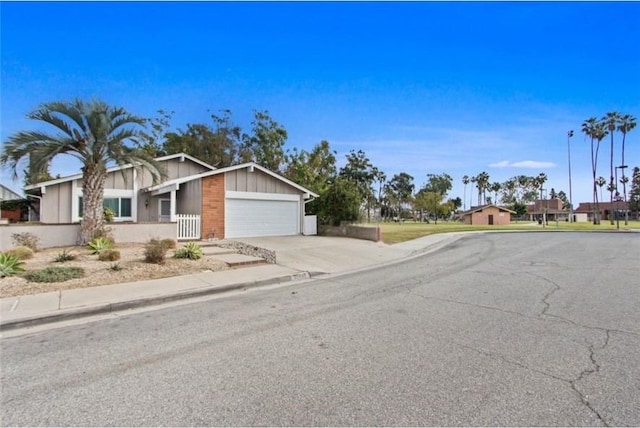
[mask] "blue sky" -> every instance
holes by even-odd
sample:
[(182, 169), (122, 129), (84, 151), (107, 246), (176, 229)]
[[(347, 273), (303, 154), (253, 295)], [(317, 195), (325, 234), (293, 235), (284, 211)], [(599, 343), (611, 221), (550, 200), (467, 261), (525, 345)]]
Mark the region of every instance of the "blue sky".
[[(338, 152), (340, 165), (349, 151), (363, 149), (373, 162), (389, 176), (405, 171), (414, 177), (417, 188), (423, 184), (428, 173), (449, 173), (456, 180), (451, 196), (463, 196), (462, 176), (487, 171), (494, 182), (517, 175), (548, 174), (547, 187), (568, 192), (567, 130), (576, 130), (571, 146), (574, 203), (591, 200), (589, 141), (579, 132), (582, 121), (614, 110), (640, 117), (640, 36), (636, 27), (640, 19), (640, 3), (562, 2), (402, 2), (186, 2), (65, 2), (1, 2), (1, 142), (17, 131), (35, 126), (24, 116), (44, 101), (99, 98), (144, 117), (153, 116), (158, 109), (174, 110), (173, 128), (184, 128), (187, 123), (209, 123), (209, 113), (230, 108), (235, 122), (249, 132), (253, 109), (266, 110), (289, 131), (288, 148), (310, 149), (324, 139)], [(628, 135), (626, 164), (640, 167), (640, 127)], [(69, 158), (56, 159), (51, 172), (64, 175), (77, 172), (78, 165)], [(602, 146), (598, 174), (608, 177), (609, 140)], [(6, 170), (0, 171), (1, 182), (16, 190), (22, 186)]]

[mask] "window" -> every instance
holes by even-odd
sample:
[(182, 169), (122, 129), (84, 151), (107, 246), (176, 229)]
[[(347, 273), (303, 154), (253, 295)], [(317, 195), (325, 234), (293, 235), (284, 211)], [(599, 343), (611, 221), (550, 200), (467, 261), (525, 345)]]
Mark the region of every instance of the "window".
[[(114, 219), (128, 218), (132, 217), (132, 198), (104, 198), (103, 206), (113, 211), (114, 213)], [(83, 198), (84, 197), (80, 196), (78, 206), (78, 217), (82, 218), (83, 214)]]

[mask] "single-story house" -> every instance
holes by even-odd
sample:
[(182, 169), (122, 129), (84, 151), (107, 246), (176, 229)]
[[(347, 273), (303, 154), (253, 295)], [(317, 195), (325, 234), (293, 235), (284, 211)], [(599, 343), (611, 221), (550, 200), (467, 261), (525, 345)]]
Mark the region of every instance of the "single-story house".
[[(150, 173), (146, 170), (138, 171), (131, 165), (118, 166), (109, 169), (104, 191), (105, 205), (114, 212), (113, 222), (179, 222), (188, 216), (190, 233), (197, 229), (197, 235), (194, 239), (297, 235), (302, 233), (306, 203), (319, 195), (253, 162), (218, 169), (186, 154), (181, 153), (157, 158), (166, 175), (163, 182), (154, 184)], [(79, 223), (82, 217), (82, 175), (78, 174), (24, 187), (25, 191), (39, 199), (40, 222), (48, 224)]]
[(514, 211), (493, 204), (481, 205), (483, 206), (474, 207), (460, 214), (463, 223), (473, 225), (509, 225), (511, 220), (511, 215), (516, 213)]
[[(613, 203), (609, 201), (610, 202), (599, 202), (598, 205), (600, 212), (600, 220), (606, 220), (612, 218), (616, 219), (616, 212), (619, 218), (625, 218), (625, 212), (628, 212), (629, 217), (631, 217), (630, 203), (622, 201), (614, 201)], [(577, 208), (574, 210), (574, 214), (578, 214), (586, 217), (587, 221), (593, 221), (593, 215), (596, 210), (596, 204), (592, 202), (580, 202)]]

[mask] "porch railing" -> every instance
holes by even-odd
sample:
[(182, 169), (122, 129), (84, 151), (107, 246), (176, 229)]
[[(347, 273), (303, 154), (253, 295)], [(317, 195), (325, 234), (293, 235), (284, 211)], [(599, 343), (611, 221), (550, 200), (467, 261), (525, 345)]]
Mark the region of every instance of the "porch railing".
[(180, 214), (176, 215), (177, 223), (177, 239), (180, 240), (195, 239), (199, 240), (201, 237), (201, 219), (200, 215), (191, 215)]

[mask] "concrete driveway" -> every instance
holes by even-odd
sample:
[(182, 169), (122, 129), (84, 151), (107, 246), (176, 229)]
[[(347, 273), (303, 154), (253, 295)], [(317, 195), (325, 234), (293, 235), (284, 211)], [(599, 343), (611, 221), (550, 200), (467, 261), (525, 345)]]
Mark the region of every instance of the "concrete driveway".
[(238, 241), (275, 251), (278, 265), (312, 273), (335, 273), (359, 269), (387, 263), (440, 247), (459, 238), (462, 234), (448, 234), (446, 235), (432, 235), (401, 244), (389, 245), (382, 242), (376, 242), (342, 237), (302, 236), (239, 238)]

